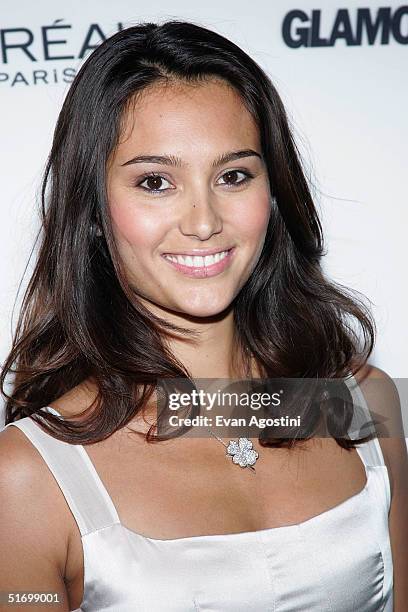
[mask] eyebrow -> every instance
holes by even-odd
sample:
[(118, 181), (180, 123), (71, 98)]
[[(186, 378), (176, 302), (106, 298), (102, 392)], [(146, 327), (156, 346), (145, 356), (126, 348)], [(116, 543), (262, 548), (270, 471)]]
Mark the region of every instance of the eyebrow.
[[(120, 165), (123, 166), (139, 163), (154, 163), (177, 167), (182, 167), (186, 165), (179, 157), (172, 155), (139, 155)], [(255, 156), (262, 160), (262, 156), (254, 150), (250, 149), (243, 149), (245, 150), (232, 151), (222, 154), (213, 161), (212, 167), (216, 168), (224, 164), (237, 159), (248, 157)]]

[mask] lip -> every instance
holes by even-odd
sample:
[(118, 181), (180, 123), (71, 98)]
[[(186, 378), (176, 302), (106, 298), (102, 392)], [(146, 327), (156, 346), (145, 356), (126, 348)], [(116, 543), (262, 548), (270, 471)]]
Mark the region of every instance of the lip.
[(167, 252), (163, 252), (162, 255), (179, 255), (188, 256), (186, 255), (195, 256), (193, 255), (202, 256), (211, 255), (225, 251), (232, 250), (233, 246), (227, 247), (221, 247), (210, 249), (192, 249), (188, 251)]
[[(161, 255), (165, 262), (169, 264), (177, 271), (188, 277), (197, 278), (206, 278), (216, 276), (228, 268), (234, 255), (236, 249), (233, 246), (231, 249), (222, 249), (230, 252), (220, 261), (208, 266), (193, 267), (174, 262), (163, 256), (166, 255), (193, 255), (192, 251), (184, 253), (164, 253)], [(203, 256), (213, 254), (222, 251), (218, 250), (206, 251), (194, 251), (194, 254)]]

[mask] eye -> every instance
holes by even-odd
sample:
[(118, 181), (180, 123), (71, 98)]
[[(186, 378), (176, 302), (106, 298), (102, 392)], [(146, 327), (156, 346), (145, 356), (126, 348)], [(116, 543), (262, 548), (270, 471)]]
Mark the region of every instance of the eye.
[[(151, 193), (157, 193), (167, 191), (168, 188), (161, 189), (158, 187), (161, 187), (163, 182), (164, 181), (170, 184), (163, 176), (157, 173), (151, 172), (152, 173), (145, 174), (143, 179), (136, 184), (137, 187), (141, 187), (144, 190)], [(147, 187), (143, 187), (143, 183), (147, 182)]]
[[(222, 183), (228, 187), (232, 187), (244, 184), (245, 183), (252, 179), (254, 175), (251, 172), (247, 171), (234, 170), (230, 170), (223, 174), (221, 178), (227, 177), (229, 181), (232, 177), (232, 182)], [(234, 180), (239, 174), (244, 175), (244, 178), (238, 181)]]
[[(163, 181), (170, 184), (163, 176), (158, 173), (151, 172), (143, 175), (142, 179), (137, 182), (135, 186), (140, 188), (149, 193), (159, 193), (164, 192), (170, 189), (169, 187), (159, 188), (163, 186)], [(247, 171), (234, 170), (230, 170), (223, 174), (221, 178), (227, 177), (228, 182), (222, 183), (229, 188), (241, 185), (251, 180), (254, 176), (251, 172)], [(235, 179), (239, 174), (243, 175), (243, 179), (236, 181)], [(144, 182), (148, 186), (142, 186)]]

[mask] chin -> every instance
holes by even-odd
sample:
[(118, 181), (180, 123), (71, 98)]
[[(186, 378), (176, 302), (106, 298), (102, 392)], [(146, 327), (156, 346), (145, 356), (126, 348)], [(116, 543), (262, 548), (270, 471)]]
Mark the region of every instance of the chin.
[(179, 304), (177, 308), (178, 312), (187, 316), (203, 318), (214, 317), (224, 312), (231, 304), (232, 300), (225, 300), (225, 295), (224, 298), (218, 302), (211, 300), (207, 303), (203, 300), (198, 300), (197, 303), (189, 303)]

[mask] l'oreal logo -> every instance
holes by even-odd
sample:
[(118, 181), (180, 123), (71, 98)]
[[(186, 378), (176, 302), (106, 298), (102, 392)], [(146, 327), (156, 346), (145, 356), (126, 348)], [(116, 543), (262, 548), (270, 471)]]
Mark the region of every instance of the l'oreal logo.
[[(0, 62), (7, 65), (11, 61), (20, 61), (22, 57), (34, 63), (39, 61), (70, 60), (78, 59), (82, 60), (88, 51), (93, 51), (107, 37), (98, 23), (93, 23), (83, 27), (83, 36), (72, 54), (72, 43), (69, 39), (73, 25), (60, 23), (65, 19), (56, 19), (51, 25), (40, 26), (40, 31), (36, 32), (27, 27), (0, 28)], [(118, 23), (117, 31), (124, 29), (123, 23)], [(109, 36), (115, 32), (110, 31)], [(68, 48), (71, 53), (67, 53)]]
[(307, 47), (333, 47), (337, 40), (344, 40), (347, 46), (360, 46), (364, 44), (372, 45), (376, 44), (387, 45), (392, 37), (398, 44), (408, 44), (408, 6), (404, 5), (393, 11), (390, 7), (382, 7), (375, 11), (368, 8), (361, 8), (351, 11), (347, 9), (339, 9), (336, 14), (330, 32), (321, 32), (321, 10), (312, 10), (310, 15), (302, 10), (292, 10), (285, 15), (282, 25), (282, 36), (286, 45), (292, 48)]

